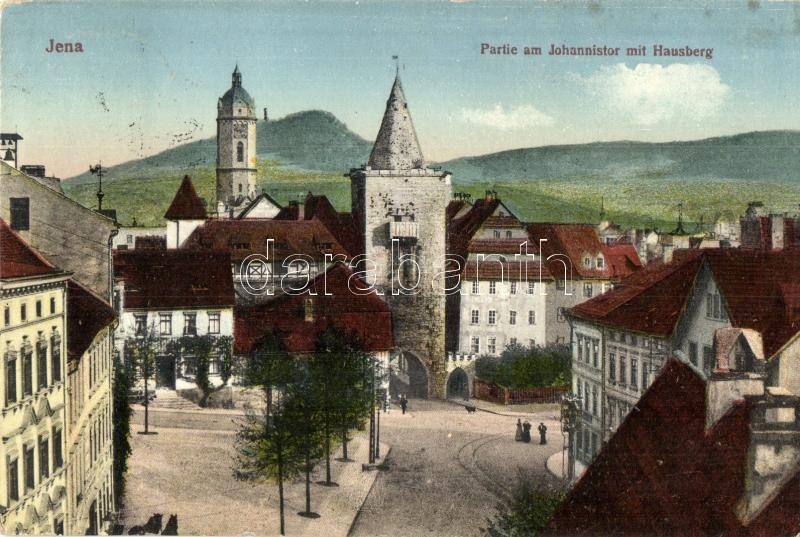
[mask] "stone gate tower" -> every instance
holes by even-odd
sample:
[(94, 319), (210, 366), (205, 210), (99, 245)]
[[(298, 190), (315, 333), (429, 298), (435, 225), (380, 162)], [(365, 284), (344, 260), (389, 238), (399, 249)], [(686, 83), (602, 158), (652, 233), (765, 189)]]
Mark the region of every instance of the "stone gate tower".
[(350, 171), (353, 214), (362, 231), (364, 253), (367, 260), (363, 267), (379, 292), (383, 293), (392, 308), (396, 347), (399, 352), (393, 363), (393, 369), (405, 370), (410, 378), (409, 396), (444, 396), (445, 369), (445, 309), (444, 282), (441, 274), (446, 248), (446, 207), (451, 198), (451, 174), (427, 166), (423, 157), (398, 74), (392, 87), (378, 135), (367, 165)]
[(217, 130), (217, 152), (216, 189), (218, 209), (219, 213), (226, 213), (230, 210), (243, 205), (244, 201), (255, 196), (257, 171), (256, 156), (256, 112), (254, 100), (242, 86), (242, 76), (237, 65), (232, 75), (232, 86), (218, 101)]

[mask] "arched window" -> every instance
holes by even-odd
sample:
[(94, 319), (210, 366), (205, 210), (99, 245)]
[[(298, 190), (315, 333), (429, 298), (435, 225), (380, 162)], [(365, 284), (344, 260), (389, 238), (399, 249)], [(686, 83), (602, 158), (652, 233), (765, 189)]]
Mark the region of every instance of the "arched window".
[(244, 160), (244, 146), (243, 142), (238, 142), (237, 145), (237, 162), (243, 162)]

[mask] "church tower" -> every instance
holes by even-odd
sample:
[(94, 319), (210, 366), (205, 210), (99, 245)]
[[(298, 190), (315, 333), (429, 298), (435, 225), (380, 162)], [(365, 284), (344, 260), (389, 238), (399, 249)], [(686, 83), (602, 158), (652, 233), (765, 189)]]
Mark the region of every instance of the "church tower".
[(232, 86), (218, 101), (217, 128), (217, 151), (216, 188), (218, 211), (222, 213), (241, 206), (255, 195), (257, 171), (256, 154), (256, 110), (254, 100), (242, 86), (242, 76), (237, 65), (232, 75)]
[(450, 173), (427, 167), (422, 154), (398, 73), (393, 84), (379, 131), (367, 165), (350, 171), (353, 215), (361, 229), (366, 260), (361, 270), (368, 270), (367, 278), (384, 297), (392, 308), (397, 355), (392, 363), (393, 370), (406, 379), (407, 384), (396, 391), (412, 396), (445, 396), (445, 303), (443, 271), (446, 251), (446, 207), (452, 196)]

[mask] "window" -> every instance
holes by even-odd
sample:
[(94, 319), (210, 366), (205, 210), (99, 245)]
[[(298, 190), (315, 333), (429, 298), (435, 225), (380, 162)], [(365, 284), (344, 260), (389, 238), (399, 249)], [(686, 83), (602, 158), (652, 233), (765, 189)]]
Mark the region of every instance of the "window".
[(598, 444), (598, 437), (597, 433), (592, 432), (594, 433), (591, 433), (592, 445), (592, 450), (591, 452), (593, 457), (597, 452)]
[(33, 489), (35, 486), (34, 461), (34, 450), (33, 446), (24, 448), (24, 463), (25, 485), (25, 490)]
[(128, 234), (126, 237), (126, 244), (131, 245), (135, 244), (134, 243), (134, 239), (132, 234)]
[(630, 367), (630, 386), (635, 389), (638, 387), (638, 360), (632, 357)]
[(531, 349), (532, 348), (536, 347), (536, 340), (534, 339), (529, 339), (528, 341), (528, 345)]
[(39, 444), (40, 466), (40, 479), (45, 480), (49, 475), (49, 441), (47, 438), (39, 437)]
[(50, 315), (55, 314), (56, 310), (56, 301), (55, 297), (51, 297), (50, 300)]
[(591, 348), (591, 342), (590, 338), (586, 337), (584, 341), (585, 345), (585, 352), (584, 356), (586, 364), (590, 363), (591, 356), (590, 352)]
[(495, 239), (499, 239), (501, 237), (501, 233), (500, 230), (494, 230), (494, 237)]
[(480, 315), (479, 310), (475, 309), (471, 311), (471, 324), (475, 325), (479, 324)]
[(592, 414), (597, 415), (598, 415), (598, 397), (597, 386), (593, 384), (592, 389)]
[(496, 281), (490, 281), (489, 284), (489, 294), (496, 294)]
[(583, 288), (583, 295), (588, 298), (592, 297), (593, 293), (592, 283), (588, 282), (585, 282)]
[(238, 142), (237, 145), (237, 162), (244, 162), (244, 146), (243, 142)]
[(161, 313), (159, 317), (159, 333), (162, 335), (172, 335), (172, 313)]
[(54, 456), (53, 458), (54, 470), (60, 468), (63, 464), (62, 441), (62, 430), (59, 429), (53, 432), (53, 448)]
[(723, 312), (721, 297), (717, 291), (713, 293), (707, 293), (706, 302), (706, 317), (719, 320), (725, 320), (725, 316)]
[(689, 342), (689, 359), (691, 364), (698, 367), (698, 344), (695, 342)]
[(196, 314), (192, 313), (184, 313), (184, 326), (183, 335), (197, 335), (196, 320)]
[(590, 256), (586, 255), (583, 259), (583, 263), (586, 268), (592, 268), (592, 260)]
[(584, 360), (583, 359), (583, 347), (584, 349), (583, 340), (583, 336), (579, 335), (577, 337), (577, 357), (579, 362)]
[(509, 346), (511, 346), (513, 347), (517, 345), (517, 339), (516, 337), (512, 337), (509, 341)]
[(4, 309), (4, 326), (9, 326), (11, 323), (11, 315), (10, 306), (5, 304)]
[(642, 367), (642, 382), (641, 386), (643, 390), (647, 389), (649, 382), (649, 363), (644, 361), (643, 360)]
[(479, 282), (476, 280), (472, 282), (472, 294), (479, 294)]
[(5, 402), (6, 406), (17, 402), (17, 378), (16, 369), (17, 365), (16, 358), (16, 352), (10, 348), (8, 348), (5, 354), (6, 400)]
[(54, 327), (50, 340), (51, 340), (51, 358), (53, 383), (61, 381), (61, 369), (60, 350), (61, 338)]
[(209, 313), (209, 323), (208, 334), (220, 334), (220, 321), (221, 315), (218, 311), (213, 313)]
[(494, 310), (490, 310), (488, 314), (488, 324), (491, 325), (495, 325), (496, 323), (497, 312)]
[(243, 192), (243, 185), (240, 183), (238, 186), (238, 192), (241, 193)]
[(509, 323), (510, 325), (514, 325), (516, 324), (517, 312), (515, 311), (510, 311), (509, 314)]
[(30, 226), (29, 225), (30, 214), (29, 207), (29, 198), (10, 198), (11, 220), (11, 228), (15, 230), (29, 230)]
[(476, 354), (480, 352), (480, 338), (478, 337), (472, 337), (471, 342), (471, 353)]
[(23, 396), (27, 396), (33, 394), (33, 381), (32, 358), (32, 349), (26, 338), (24, 338), (24, 342), (22, 350), (23, 368)]
[(488, 339), (488, 353), (491, 354), (496, 354), (496, 339), (495, 337), (491, 337), (489, 338)]
[(597, 269), (603, 269), (604, 267), (604, 258), (600, 256), (599, 255), (596, 259), (596, 265), (595, 265)]
[(41, 300), (37, 300), (35, 303), (35, 307), (36, 317), (38, 318), (42, 316), (42, 304)]
[(41, 389), (47, 386), (47, 343), (40, 331), (40, 338), (37, 342), (36, 348), (37, 356), (38, 382), (38, 389)]
[(557, 278), (556, 278), (555, 282), (557, 291), (558, 290), (565, 290), (566, 277), (563, 281)]
[(27, 319), (27, 305), (23, 303), (20, 307), (20, 321), (24, 323)]
[(579, 399), (582, 399), (582, 384), (580, 380), (578, 380), (577, 383), (577, 394)]
[(576, 436), (577, 444), (577, 450), (582, 450), (583, 448), (583, 435), (579, 424), (579, 429)]
[(511, 281), (510, 284), (510, 294), (515, 295), (517, 292), (517, 282), (515, 281)]
[(528, 324), (531, 325), (535, 325), (536, 323), (536, 313), (533, 309), (528, 312)]
[(142, 336), (146, 335), (147, 327), (147, 314), (138, 314), (134, 316), (135, 322), (135, 336)]
[(703, 371), (709, 374), (713, 370), (715, 363), (715, 358), (713, 350), (711, 346), (703, 345)]
[(595, 339), (593, 341), (593, 367), (598, 368), (599, 366), (599, 341)]
[(619, 368), (620, 375), (619, 376), (619, 380), (621, 384), (625, 384), (627, 376), (627, 361), (626, 356), (620, 355)]
[(512, 231), (508, 230), (506, 232), (506, 237), (507, 239), (511, 239), (512, 237)]
[(613, 384), (616, 382), (616, 357), (615, 353), (609, 353), (609, 382)]
[(584, 401), (584, 410), (588, 412), (590, 408), (590, 397), (591, 391), (588, 382), (584, 382), (584, 392), (585, 396)]
[(557, 311), (557, 322), (562, 322), (562, 323), (566, 321), (565, 314), (565, 308), (563, 307), (559, 307)]
[(15, 459), (8, 462), (8, 475), (9, 483), (8, 496), (11, 501), (19, 501), (19, 474), (18, 461)]
[(527, 289), (527, 294), (534, 294), (535, 288), (535, 282), (528, 282)]

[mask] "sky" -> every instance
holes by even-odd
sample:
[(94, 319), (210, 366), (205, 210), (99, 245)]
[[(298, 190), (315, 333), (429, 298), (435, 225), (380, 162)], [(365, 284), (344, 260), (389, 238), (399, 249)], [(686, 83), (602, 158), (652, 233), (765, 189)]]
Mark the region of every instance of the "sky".
[[(394, 55), (398, 55), (404, 88), (425, 158), (435, 161), (522, 147), (614, 140), (666, 141), (695, 139), (757, 130), (800, 129), (800, 1), (559, 1), (307, 1), (162, 1), (115, 2), (106, 1), (34, 2), (5, 6), (0, 15), (0, 130), (21, 133), (20, 163), (45, 164), (49, 173), (69, 178), (101, 160), (105, 166), (150, 155), (185, 141), (215, 136), (216, 101), (230, 86), (231, 72), (238, 61), (244, 86), (255, 99), (258, 111), (267, 106), (271, 120), (311, 108), (330, 111), (361, 137), (375, 139), (395, 71)], [(621, 47), (618, 56), (551, 56), (551, 45)], [(713, 49), (712, 58), (652, 56), (656, 43), (670, 48)], [(81, 43), (84, 53), (46, 53), (51, 41)], [(517, 55), (480, 53), (483, 45), (519, 47)], [(625, 49), (645, 45), (647, 56), (628, 56)], [(541, 48), (541, 55), (523, 55), (524, 46)]]

